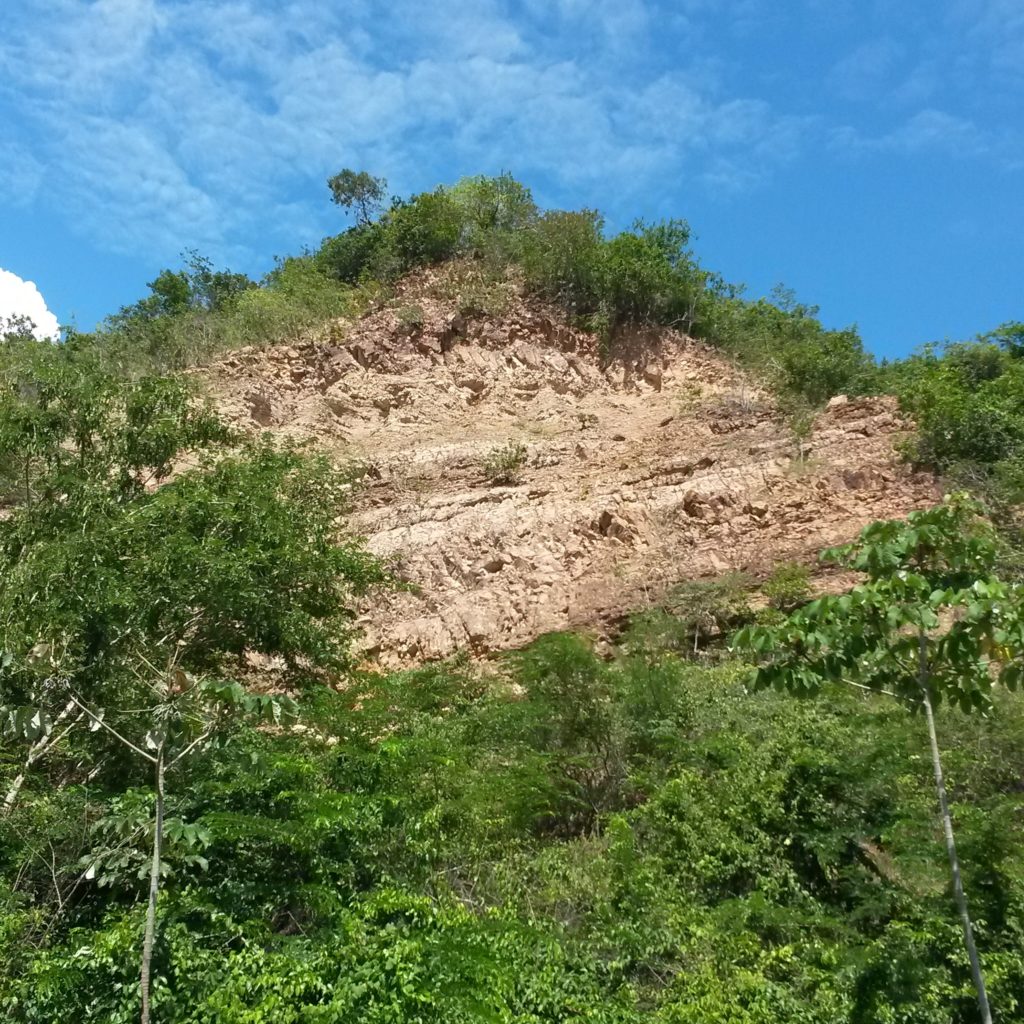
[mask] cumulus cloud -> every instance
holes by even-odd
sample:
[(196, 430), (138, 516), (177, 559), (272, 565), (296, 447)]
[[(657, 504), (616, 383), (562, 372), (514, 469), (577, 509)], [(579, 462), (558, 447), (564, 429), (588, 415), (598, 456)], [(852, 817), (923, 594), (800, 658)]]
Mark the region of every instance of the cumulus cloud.
[(791, 152), (768, 140), (795, 141), (800, 126), (751, 96), (723, 94), (717, 71), (705, 74), (697, 58), (669, 68), (647, 59), (653, 43), (676, 22), (649, 0), (560, 1), (556, 8), (533, 1), (521, 9), (500, 0), (482, 0), (468, 8), (457, 0), (441, 0), (427, 8), (416, 0), (394, 0), (386, 19), (365, 0), (346, 5), (344, 14), (314, 0), (287, 0), (273, 17), (258, 0), (94, 0), (22, 0), (29, 13), (0, 39), (0, 90), (13, 94), (36, 139), (33, 156), (47, 171), (47, 201), (58, 204), (75, 225), (112, 250), (169, 260), (190, 244), (221, 260), (244, 238), (265, 253), (270, 246), (292, 247), (313, 220), (326, 232), (336, 223), (329, 205), (295, 202), (346, 163), (385, 174), (395, 192), (429, 187), (456, 174), (507, 170), (573, 193), (575, 202), (599, 202), (668, 181), (711, 181), (701, 171), (728, 161), (745, 168), (744, 183), (755, 183)]
[(0, 268), (0, 331), (7, 324), (20, 318), (26, 318), (33, 323), (35, 336), (41, 339), (58, 337), (59, 332), (58, 320), (48, 308), (41, 293), (33, 282), (24, 280), (10, 271)]

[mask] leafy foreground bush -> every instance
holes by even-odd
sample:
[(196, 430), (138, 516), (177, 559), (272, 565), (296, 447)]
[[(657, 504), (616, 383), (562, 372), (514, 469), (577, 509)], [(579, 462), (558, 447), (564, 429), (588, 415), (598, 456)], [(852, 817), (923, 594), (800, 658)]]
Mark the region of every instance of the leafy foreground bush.
[[(53, 851), (51, 877), (59, 904), (87, 881), (112, 887), (125, 871), (150, 880), (141, 957), (141, 1021), (149, 1022), (157, 903), (162, 880), (179, 855), (186, 868), (205, 863), (206, 830), (167, 814), (166, 793), (183, 774), (189, 758), (227, 739), (244, 718), (279, 720), (288, 701), (250, 688), (239, 677), (239, 664), (248, 655), (270, 656), (307, 671), (342, 669), (347, 662), (349, 601), (386, 574), (357, 543), (339, 538), (337, 519), (351, 481), (321, 458), (236, 438), (174, 378), (144, 378), (130, 385), (112, 376), (88, 353), (27, 342), (6, 355), (0, 378), (0, 450), (14, 486), (0, 529), (0, 728), (8, 740), (20, 741), (22, 764), (11, 776), (0, 814), (14, 818), (36, 762), (57, 764), (56, 792), (69, 795), (93, 786), (110, 793), (109, 805), (84, 803), (71, 835), (88, 841), (69, 862)], [(154, 819), (138, 787), (148, 775), (155, 793)], [(47, 803), (26, 798), (26, 809)]]
[[(242, 728), (187, 763), (168, 798), (168, 816), (182, 823), (169, 847), (154, 961), (154, 1020), (168, 1022), (441, 1021), (763, 1022), (974, 1021), (971, 987), (946, 889), (946, 867), (935, 837), (932, 783), (919, 725), (901, 709), (843, 687), (815, 704), (746, 691), (740, 666), (707, 668), (672, 657), (599, 660), (581, 638), (548, 637), (509, 662), (507, 682), (486, 681), (458, 664), (390, 677), (361, 676), (344, 693), (316, 686), (300, 697), (303, 732)], [(102, 885), (75, 868), (134, 799), (144, 818), (153, 798), (143, 782), (102, 775), (88, 784), (52, 785), (74, 762), (55, 756), (35, 771), (29, 799), (0, 824), (3, 879), (1, 1006), (11, 1020), (132, 1021), (138, 1008), (135, 962), (145, 885), (134, 866), (145, 850), (145, 829), (122, 827), (119, 847), (137, 859), (108, 871)], [(994, 1005), (1015, 1020), (1024, 997), (1024, 888), (1018, 767), (1024, 754), (1024, 707), (1007, 697), (985, 721), (948, 714), (943, 723), (959, 840)], [(187, 832), (202, 836), (200, 859)]]
[(994, 684), (1016, 691), (1021, 680), (1024, 651), (1024, 605), (1021, 588), (1006, 584), (995, 575), (997, 553), (994, 532), (978, 505), (962, 494), (947, 497), (938, 508), (912, 512), (905, 521), (877, 522), (864, 529), (855, 543), (826, 553), (827, 557), (867, 577), (842, 596), (823, 595), (776, 624), (740, 630), (734, 641), (761, 658), (754, 686), (786, 688), (798, 696), (809, 696), (829, 682), (843, 682), (894, 697), (926, 720), (953, 889), (983, 1024), (993, 1021), (981, 962), (977, 952), (969, 907), (964, 893), (933, 710), (949, 701), (965, 712), (989, 712)]

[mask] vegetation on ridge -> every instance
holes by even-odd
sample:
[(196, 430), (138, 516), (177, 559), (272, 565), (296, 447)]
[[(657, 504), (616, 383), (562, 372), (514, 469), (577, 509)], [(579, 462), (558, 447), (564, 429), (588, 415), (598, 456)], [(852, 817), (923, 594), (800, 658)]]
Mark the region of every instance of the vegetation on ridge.
[(388, 297), (395, 282), (409, 271), (455, 259), (468, 261), (474, 271), (455, 278), (453, 300), (468, 315), (500, 311), (499, 293), (510, 275), (531, 293), (559, 305), (582, 326), (599, 332), (608, 359), (620, 351), (636, 356), (636, 333), (652, 327), (673, 327), (714, 345), (773, 389), (799, 431), (810, 411), (835, 394), (895, 393), (920, 426), (919, 438), (907, 456), (946, 472), (998, 504), (1017, 501), (1022, 492), (1024, 326), (1008, 323), (973, 340), (927, 347), (907, 359), (878, 365), (865, 350), (854, 326), (835, 331), (822, 327), (817, 311), (780, 286), (768, 298), (747, 299), (743, 287), (700, 265), (685, 220), (639, 223), (610, 237), (598, 211), (540, 210), (526, 187), (508, 175), (476, 177), (384, 205), (385, 181), (347, 168), (329, 180), (332, 200), (354, 214), (355, 223), (310, 253), (284, 258), (258, 283), (231, 271), (216, 271), (206, 259), (190, 252), (181, 271), (164, 270), (150, 285), (150, 295), (112, 315), (96, 333), (69, 332), (69, 345), (92, 348), (117, 373), (129, 376), (178, 370), (234, 348), (316, 336), (331, 321), (355, 317)]

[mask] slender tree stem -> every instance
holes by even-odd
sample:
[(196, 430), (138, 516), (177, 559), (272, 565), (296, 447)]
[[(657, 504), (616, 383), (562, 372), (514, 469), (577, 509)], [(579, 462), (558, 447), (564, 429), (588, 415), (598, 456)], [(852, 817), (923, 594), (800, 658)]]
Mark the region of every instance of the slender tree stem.
[(933, 767), (953, 885), (955, 901), (960, 917), (973, 980), (976, 990), (982, 1024), (992, 1024), (992, 1018), (979, 956), (973, 934), (973, 929), (963, 885), (942, 768), (929, 687), (929, 675), (925, 634), (922, 629), (919, 633), (919, 679), (929, 735)]
[[(47, 735), (41, 736), (30, 748), (25, 761), (24, 767), (14, 779), (6, 795), (0, 813), (0, 817), (8, 817), (13, 810), (19, 794), (27, 775), (33, 764), (51, 748), (57, 745), (71, 730), (80, 717), (80, 713), (62, 732), (56, 733), (52, 731)], [(68, 717), (71, 712), (76, 707), (72, 699), (52, 722), (53, 729)]]
[(172, 770), (182, 759), (186, 757), (198, 746), (207, 740), (213, 733), (213, 729), (208, 729), (195, 739), (183, 750), (175, 756), (167, 766), (167, 771)]
[(152, 763), (156, 763), (157, 759), (140, 748), (111, 727), (99, 716), (80, 701), (73, 693), (71, 699), (86, 715), (100, 727), (108, 732), (133, 751)]
[(142, 1006), (140, 1024), (150, 1024), (151, 965), (155, 934), (156, 911), (161, 861), (162, 836), (164, 805), (164, 748), (162, 743), (157, 751), (155, 771), (156, 789), (156, 805), (150, 876), (149, 897), (146, 918), (140, 977)]

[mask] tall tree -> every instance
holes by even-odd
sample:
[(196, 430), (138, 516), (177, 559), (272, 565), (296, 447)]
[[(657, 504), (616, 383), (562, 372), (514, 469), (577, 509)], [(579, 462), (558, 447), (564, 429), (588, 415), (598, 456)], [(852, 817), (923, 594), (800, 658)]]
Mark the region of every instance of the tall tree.
[[(124, 383), (48, 345), (8, 370), (6, 402), (0, 404), (0, 438), (8, 462), (25, 467), (25, 495), (0, 524), (0, 728), (26, 745), (25, 770), (76, 728), (97, 771), (119, 772), (126, 755), (152, 775), (155, 804), (149, 895), (140, 971), (143, 1024), (148, 1022), (167, 775), (179, 762), (212, 741), (240, 716), (278, 715), (283, 701), (250, 692), (237, 678), (246, 654), (278, 656), (290, 664), (337, 671), (347, 666), (352, 597), (386, 577), (380, 564), (339, 529), (352, 478), (320, 457), (266, 443), (247, 443), (233, 437), (212, 414), (198, 405), (183, 382), (169, 378)], [(4, 800), (5, 814), (18, 800), (23, 770)], [(197, 468), (180, 469), (186, 453)]]
[(371, 175), (365, 171), (358, 172), (345, 168), (330, 178), (327, 183), (332, 195), (332, 201), (343, 208), (354, 212), (357, 224), (361, 226), (369, 224), (374, 213), (380, 209), (386, 194), (387, 183), (384, 178)]
[(753, 654), (760, 662), (754, 681), (757, 688), (775, 687), (800, 696), (818, 695), (828, 683), (844, 683), (891, 695), (924, 715), (955, 900), (983, 1024), (990, 1024), (992, 1017), (959, 864), (933, 713), (945, 701), (969, 713), (987, 709), (997, 683), (1015, 690), (1024, 675), (1024, 589), (996, 577), (996, 542), (979, 506), (964, 495), (954, 495), (934, 509), (912, 513), (906, 521), (877, 522), (867, 527), (853, 544), (823, 553), (824, 558), (864, 573), (867, 579), (842, 596), (826, 595), (796, 610), (778, 625), (748, 627), (735, 634), (733, 647)]

